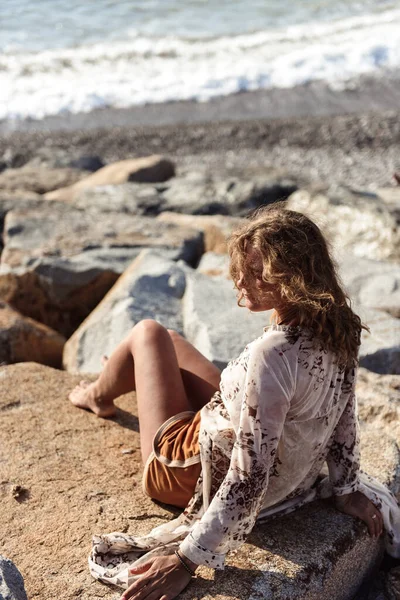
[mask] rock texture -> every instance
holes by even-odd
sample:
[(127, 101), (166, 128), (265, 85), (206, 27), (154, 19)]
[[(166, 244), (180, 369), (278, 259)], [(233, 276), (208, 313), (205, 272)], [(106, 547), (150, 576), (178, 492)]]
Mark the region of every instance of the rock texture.
[(392, 317), (385, 312), (354, 305), (355, 312), (361, 317), (363, 323), (366, 323), (370, 329), (370, 332), (363, 331), (359, 356), (361, 365), (377, 373), (400, 374), (400, 320)]
[(96, 211), (81, 211), (64, 204), (55, 203), (40, 210), (19, 210), (7, 212), (5, 222), (4, 249), (1, 257), (0, 280), (0, 299), (11, 304), (22, 313), (46, 324), (68, 336), (72, 333), (104, 296), (116, 280), (143, 248), (149, 247), (161, 250), (165, 255), (176, 260), (181, 259), (194, 264), (201, 255), (203, 247), (203, 236), (201, 232), (157, 221), (148, 217), (129, 216), (122, 213), (113, 213), (102, 219)]
[(64, 337), (46, 326), (22, 315), (3, 302), (0, 302), (0, 363), (5, 364), (33, 361), (42, 364), (54, 367), (61, 367), (62, 361), (63, 348), (66, 341)]
[(263, 328), (270, 323), (270, 312), (256, 313), (250, 313), (247, 309), (238, 307), (232, 281), (222, 278), (214, 278), (196, 272), (188, 273), (186, 290), (183, 300), (183, 308), (184, 330), (186, 336), (207, 358), (215, 363), (221, 369), (225, 367), (229, 360), (239, 355), (247, 343), (262, 334)]
[(186, 284), (184, 267), (151, 252), (144, 251), (125, 272), (102, 301), (66, 343), (63, 360), (64, 368), (74, 372), (79, 371), (97, 373), (102, 369), (101, 356), (109, 355), (126, 336), (137, 322), (145, 318), (155, 319), (165, 326), (182, 332), (183, 328), (181, 309), (181, 299), (184, 293)]
[(164, 222), (192, 228), (202, 231), (204, 236), (204, 252), (214, 252), (219, 254), (223, 254), (227, 252), (227, 239), (232, 232), (244, 222), (244, 219), (233, 217), (218, 215), (191, 215), (181, 214), (165, 211), (158, 216), (158, 220)]
[[(151, 185), (147, 184), (122, 183), (118, 185), (105, 182), (94, 182), (94, 175), (88, 180), (94, 184), (89, 187), (85, 185), (85, 179), (67, 190), (69, 195), (61, 189), (45, 197), (49, 199), (66, 200), (81, 208), (95, 207), (102, 211), (120, 210), (133, 214), (155, 215), (166, 211), (187, 215), (221, 215), (242, 216), (264, 204), (286, 199), (298, 187), (296, 182), (274, 171), (268, 174), (243, 177), (225, 176), (214, 176), (202, 171), (181, 174), (164, 183)], [(94, 174), (99, 176), (102, 170)]]
[(149, 251), (144, 251), (132, 264), (102, 301), (71, 337), (65, 346), (63, 362), (66, 370), (97, 373), (101, 370), (101, 359), (103, 355), (109, 355), (137, 322), (145, 318), (155, 319), (165, 326), (179, 331), (207, 357), (222, 369), (231, 358), (236, 356), (241, 352), (248, 341), (262, 334), (263, 327), (269, 324), (269, 313), (255, 314), (237, 306), (232, 282), (222, 278), (215, 279), (197, 272), (181, 263), (177, 264)]
[(25, 591), (23, 577), (11, 560), (7, 559), (0, 555), (0, 600), (27, 600), (26, 592)]
[(69, 168), (49, 168), (26, 165), (20, 168), (8, 169), (0, 174), (0, 190), (9, 192), (18, 191), (31, 191), (39, 194), (43, 194), (64, 186), (69, 186), (74, 184), (84, 177), (85, 174), (79, 169)]
[(352, 192), (346, 188), (338, 187), (322, 191), (302, 190), (294, 193), (288, 200), (288, 208), (306, 213), (318, 223), (328, 235), (339, 259), (349, 252), (357, 256), (377, 260), (383, 260), (400, 261), (400, 229), (398, 225), (398, 216), (396, 211), (375, 194), (362, 192)]
[[(207, 357), (219, 367), (224, 368), (229, 361), (240, 353), (248, 342), (262, 334), (263, 328), (270, 324), (271, 313), (250, 313), (247, 309), (237, 306), (236, 295), (232, 281), (228, 277), (229, 260), (226, 254), (204, 253), (196, 270), (172, 262), (148, 251), (134, 262), (93, 312), (77, 330), (65, 346), (64, 357), (65, 368), (70, 371), (97, 372), (101, 369), (101, 357), (110, 353), (140, 319), (153, 318), (170, 328), (177, 329)], [(363, 331), (360, 352), (360, 364), (378, 373), (400, 373), (400, 321), (386, 312), (355, 304), (355, 310), (369, 327), (371, 331)], [(356, 276), (350, 287), (358, 291), (358, 280)], [(175, 279), (179, 280), (179, 293), (176, 297)], [(166, 287), (166, 282), (173, 281), (173, 289)], [(360, 258), (354, 258), (355, 265)]]
[[(105, 421), (72, 407), (66, 399), (68, 392), (81, 377), (33, 364), (20, 364), (1, 368), (0, 427), (1, 448), (0, 453), (0, 527), (4, 554), (12, 557), (25, 575), (25, 583), (30, 600), (52, 600), (56, 598), (91, 600), (119, 597), (119, 593), (91, 579), (87, 567), (87, 557), (92, 533), (112, 531), (144, 532), (172, 517), (168, 509), (153, 503), (142, 495), (138, 426), (134, 394), (121, 397), (117, 402), (119, 409), (115, 418)], [(255, 599), (306, 600), (350, 600), (364, 576), (380, 554), (380, 544), (369, 538), (363, 525), (335, 511), (329, 502), (319, 502), (280, 519), (256, 527), (246, 544), (229, 556), (226, 571), (215, 574), (205, 568), (200, 569), (199, 575), (182, 595), (183, 600), (194, 598), (229, 600)], [(399, 422), (399, 378), (371, 375), (365, 372), (366, 382), (360, 381), (359, 398), (363, 412), (363, 394), (367, 393), (362, 428), (363, 467), (396, 486), (398, 463), (398, 426), (393, 424)], [(374, 401), (374, 408), (368, 411), (370, 399)], [(373, 447), (379, 437), (379, 452)]]
[(81, 180), (79, 183), (67, 187), (61, 188), (51, 193), (46, 194), (46, 198), (50, 200), (55, 200), (68, 202), (73, 200), (77, 192), (82, 189), (111, 184), (120, 184), (128, 181), (132, 181), (140, 183), (147, 183), (164, 182), (174, 176), (175, 172), (175, 167), (173, 162), (166, 158), (156, 155), (143, 158), (129, 159), (112, 163), (107, 165)]
[(383, 261), (374, 261), (347, 254), (340, 263), (340, 274), (347, 290), (353, 301), (367, 308), (377, 309), (388, 313), (396, 318), (400, 318), (400, 266), (394, 263)]

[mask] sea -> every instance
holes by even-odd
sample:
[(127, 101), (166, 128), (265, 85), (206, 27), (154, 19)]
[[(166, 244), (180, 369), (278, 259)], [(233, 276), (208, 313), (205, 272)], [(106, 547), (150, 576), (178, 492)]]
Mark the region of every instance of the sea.
[(180, 100), (208, 101), (213, 98), (251, 90), (289, 88), (319, 80), (336, 89), (355, 88), (362, 76), (383, 77), (400, 72), (400, 3), (389, 0), (61, 0), (3, 0), (0, 4), (0, 120), (40, 119), (46, 116), (85, 112), (104, 107), (118, 108)]

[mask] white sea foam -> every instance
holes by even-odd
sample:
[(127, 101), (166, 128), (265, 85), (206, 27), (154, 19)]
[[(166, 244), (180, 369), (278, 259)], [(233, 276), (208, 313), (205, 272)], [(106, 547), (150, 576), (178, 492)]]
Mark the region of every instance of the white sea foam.
[(332, 86), (342, 86), (366, 74), (379, 76), (400, 67), (400, 10), (393, 9), (381, 13), (349, 18), (326, 23), (317, 22), (249, 34), (189, 40), (170, 36), (152, 39), (132, 32), (125, 41), (30, 53), (7, 50), (0, 58), (0, 119), (40, 118), (52, 114), (84, 112), (100, 107), (127, 107), (140, 104), (190, 99), (203, 101), (245, 90), (290, 87), (316, 80), (321, 80)]

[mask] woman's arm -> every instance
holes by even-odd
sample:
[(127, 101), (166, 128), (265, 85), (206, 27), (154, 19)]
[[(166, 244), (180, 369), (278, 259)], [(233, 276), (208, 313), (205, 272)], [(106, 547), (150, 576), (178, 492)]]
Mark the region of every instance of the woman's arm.
[(339, 496), (353, 492), (358, 489), (359, 479), (360, 460), (359, 441), (359, 428), (357, 414), (357, 409), (356, 396), (352, 394), (343, 412), (335, 429), (333, 438), (326, 461), (329, 469), (329, 476), (333, 489), (334, 496)]
[(334, 437), (327, 458), (328, 467), (337, 509), (346, 514), (359, 518), (366, 523), (370, 535), (376, 537), (380, 536), (383, 530), (383, 521), (381, 513), (365, 495), (358, 491), (360, 462), (359, 441), (359, 430), (356, 398), (354, 393), (349, 400), (335, 430)]
[(253, 527), (263, 502), (267, 488), (270, 473), (275, 464), (276, 452), (293, 392), (293, 381), (289, 374), (286, 358), (273, 350), (266, 351), (262, 346), (255, 345), (250, 354), (247, 366), (246, 378), (242, 395), (235, 400), (240, 403), (240, 419), (229, 470), (218, 491), (203, 516), (179, 547), (183, 555), (197, 564), (204, 564), (216, 568), (223, 568), (226, 553), (244, 542)]

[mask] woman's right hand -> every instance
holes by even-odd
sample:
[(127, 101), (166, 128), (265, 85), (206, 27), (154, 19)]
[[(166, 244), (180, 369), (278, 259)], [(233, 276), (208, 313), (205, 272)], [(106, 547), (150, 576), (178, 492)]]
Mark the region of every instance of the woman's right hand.
[(344, 513), (362, 520), (367, 525), (369, 533), (372, 537), (378, 538), (383, 533), (383, 519), (381, 513), (376, 507), (365, 495), (358, 491), (353, 493), (335, 497), (335, 504), (337, 509)]

